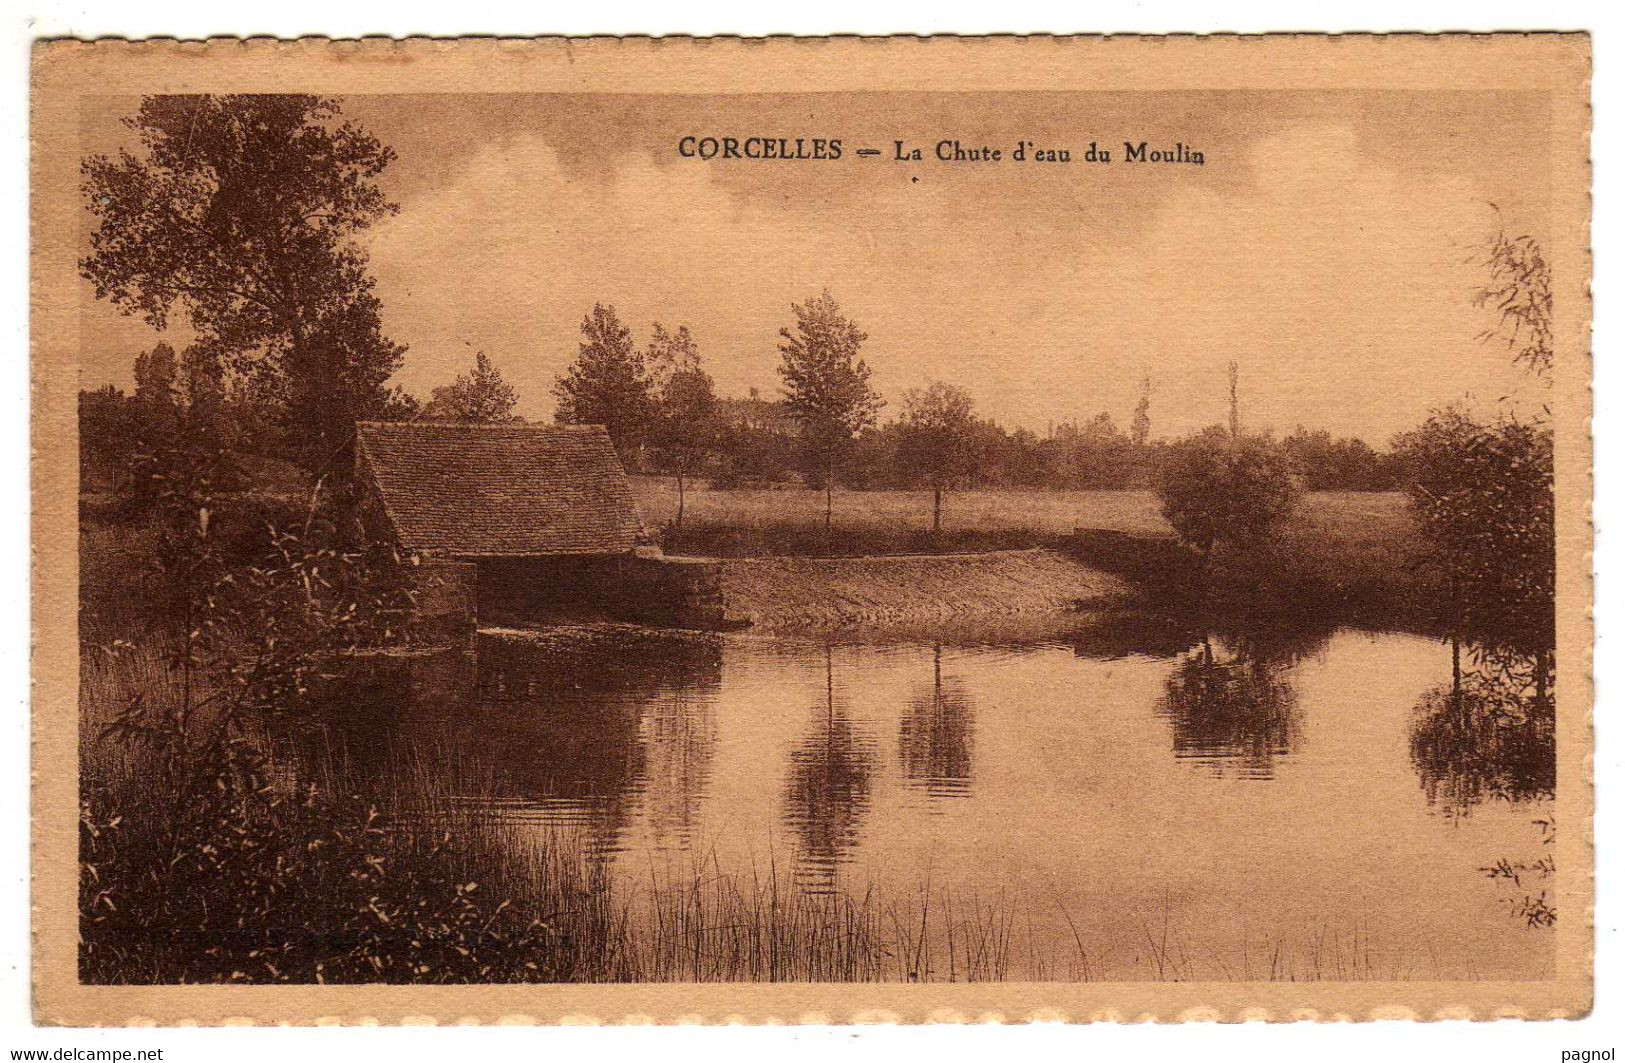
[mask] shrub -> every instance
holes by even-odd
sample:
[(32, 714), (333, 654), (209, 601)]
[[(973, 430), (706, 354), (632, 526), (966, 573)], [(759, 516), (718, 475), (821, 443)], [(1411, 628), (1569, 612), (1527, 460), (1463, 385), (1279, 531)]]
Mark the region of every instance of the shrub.
[(1232, 436), (1221, 429), (1213, 428), (1170, 446), (1160, 466), (1156, 490), (1163, 514), (1183, 543), (1197, 551), (1205, 565), (1217, 546), (1240, 547), (1264, 542), (1293, 514), (1302, 492), (1280, 447), (1267, 437), (1255, 435)]

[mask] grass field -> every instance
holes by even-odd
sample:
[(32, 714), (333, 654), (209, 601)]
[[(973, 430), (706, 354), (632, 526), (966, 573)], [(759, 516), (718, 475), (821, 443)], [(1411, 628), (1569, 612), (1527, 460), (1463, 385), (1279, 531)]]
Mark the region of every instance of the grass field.
[[(1069, 535), (1078, 528), (1156, 535), (1171, 534), (1151, 491), (1066, 491), (1011, 489), (956, 491), (943, 496), (943, 537), (952, 546), (968, 537), (1009, 535), (1011, 546), (1041, 545), (1036, 540)], [(633, 489), (645, 521), (656, 532), (665, 531), (669, 549), (715, 537), (719, 546), (746, 545), (754, 532), (763, 547), (772, 547), (772, 530), (800, 526), (822, 535), (825, 495), (815, 490), (688, 490), (683, 530), (673, 535), (667, 528), (677, 512), (675, 483), (668, 478), (633, 477)], [(1322, 492), (1306, 496), (1299, 521), (1316, 533), (1346, 544), (1387, 542), (1410, 535), (1411, 524), (1400, 493)], [(833, 522), (838, 531), (869, 532), (878, 543), (930, 533), (931, 497), (927, 491), (838, 491), (834, 493)], [(732, 539), (722, 534), (722, 528), (736, 531)]]
[[(1041, 547), (1061, 551), (1084, 564), (1128, 578), (1161, 600), (1190, 595), (1189, 555), (1173, 545), (1172, 534), (1151, 491), (980, 490), (956, 492), (944, 496), (942, 534), (930, 533), (931, 501), (927, 491), (836, 491), (832, 532), (824, 533), (824, 494), (810, 490), (690, 490), (682, 528), (673, 526), (677, 496), (670, 480), (639, 476), (633, 483), (644, 520), (669, 554), (716, 557), (849, 557), (883, 555), (968, 553)], [(1310, 494), (1274, 541), (1243, 551), (1220, 550), (1204, 595), (1247, 610), (1293, 610), (1323, 618), (1336, 614), (1387, 623), (1428, 614), (1428, 594), (1418, 579), (1419, 543), (1403, 495), (1396, 493), (1323, 492)], [(1142, 536), (1164, 538), (1166, 547), (1143, 541)]]

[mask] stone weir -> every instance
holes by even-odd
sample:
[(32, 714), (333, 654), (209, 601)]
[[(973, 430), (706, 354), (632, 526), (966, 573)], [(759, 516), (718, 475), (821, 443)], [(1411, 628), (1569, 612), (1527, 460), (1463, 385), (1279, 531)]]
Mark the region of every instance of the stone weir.
[(627, 555), (550, 558), (423, 560), (414, 567), (419, 619), (431, 639), (456, 644), (470, 639), (477, 625), (529, 625), (568, 622), (592, 617), (666, 627), (719, 630), (734, 626), (725, 612), (721, 561), (667, 556), (644, 550)]
[(948, 555), (869, 556), (844, 558), (757, 558), (721, 560), (721, 585), (726, 617), (733, 622), (765, 628), (828, 627), (964, 620), (1037, 615), (1111, 606), (1134, 597), (1126, 581), (1051, 550), (1029, 549)]

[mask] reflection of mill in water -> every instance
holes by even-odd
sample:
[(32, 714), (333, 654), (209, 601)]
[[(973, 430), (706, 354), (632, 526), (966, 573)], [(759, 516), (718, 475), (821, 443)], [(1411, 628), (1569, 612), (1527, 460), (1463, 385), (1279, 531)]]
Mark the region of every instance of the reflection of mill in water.
[(875, 765), (875, 740), (852, 723), (844, 699), (837, 697), (834, 680), (832, 647), (825, 645), (825, 697), (813, 714), (811, 729), (800, 745), (791, 752), (784, 799), (785, 821), (797, 839), (796, 879), (800, 884), (814, 891), (834, 891), (839, 867), (857, 841), (862, 820), (869, 807), (871, 780)]
[(603, 860), (624, 848), (628, 827), (641, 809), (663, 845), (686, 846), (709, 780), (716, 735), (714, 699), (720, 680), (720, 645), (714, 637), (624, 629), (584, 630), (563, 636), (481, 636), (476, 655), (446, 654), (400, 662), (378, 661), (328, 691), (327, 740), (361, 776), (385, 783), (403, 773), (429, 775), (444, 802), (507, 822), (529, 822), (580, 833), (588, 852)]

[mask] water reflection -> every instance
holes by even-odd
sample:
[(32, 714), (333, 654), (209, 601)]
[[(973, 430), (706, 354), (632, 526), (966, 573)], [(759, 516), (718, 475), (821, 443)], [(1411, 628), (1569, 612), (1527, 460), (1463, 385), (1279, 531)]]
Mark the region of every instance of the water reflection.
[(1118, 660), (1135, 657), (1172, 658), (1188, 650), (1201, 639), (1201, 633), (1194, 625), (1175, 618), (1156, 614), (1128, 613), (1085, 619), (1068, 632), (1067, 640), (1077, 657), (1094, 660)]
[[(1546, 944), (1522, 939), (1480, 871), (1504, 857), (1516, 868), (1546, 854), (1528, 835), (1552, 782), (1550, 721), (1480, 693), (1469, 675), (1455, 704), (1449, 653), (1435, 640), (1389, 633), (1221, 630), (1204, 644), (1199, 628), (1177, 619), (1078, 617), (955, 641), (950, 633), (866, 643), (860, 630), (822, 638), (730, 634), (716, 639), (598, 626), (567, 631), (481, 638), (477, 654), (372, 662), (330, 684), (323, 725), (359, 775), (390, 781), (410, 762), (430, 785), (503, 823), (576, 824), (628, 897), (641, 897), (654, 876), (688, 876), (697, 865), (744, 884), (774, 859), (802, 891), (851, 890), (910, 905), (925, 880), (960, 897), (1009, 898), (1035, 948), (1031, 977), (1054, 977), (1079, 944), (1119, 977), (1149, 977), (1145, 926), (1161, 927), (1244, 971), (1259, 933), (1302, 949), (1310, 927), (1339, 921), (1371, 927), (1380, 962), (1430, 976), (1548, 975)], [(1443, 819), (1438, 810), (1477, 803), (1471, 819)], [(1250, 829), (1248, 861), (1234, 860), (1234, 836)], [(1437, 960), (1410, 951), (1422, 939), (1440, 946)]]
[(1211, 637), (1182, 657), (1165, 681), (1160, 712), (1172, 727), (1174, 757), (1206, 765), (1216, 776), (1233, 773), (1242, 778), (1273, 779), (1276, 759), (1296, 750), (1302, 731), (1295, 691), (1262, 643), (1234, 643), (1228, 657), (1216, 653)]
[(930, 685), (918, 689), (904, 710), (899, 727), (899, 755), (904, 776), (910, 785), (922, 789), (932, 798), (962, 797), (970, 792), (975, 707), (962, 685), (950, 678), (945, 684), (942, 672), (942, 645), (937, 643), (933, 648), (933, 677)]
[(591, 850), (602, 857), (620, 850), (631, 815), (642, 808), (676, 844), (682, 844), (705, 794), (715, 739), (714, 702), (721, 675), (721, 644), (713, 637), (590, 628), (545, 636), (481, 637), (476, 664), (467, 654), (449, 652), (417, 659), (364, 661), (326, 685), (320, 722), (325, 747), (341, 752), (346, 769), (356, 780), (387, 784), (425, 765), (437, 798), (488, 807), (493, 814), (581, 828)]
[(1484, 668), (1463, 673), (1458, 667), (1452, 683), (1427, 690), (1416, 704), (1410, 735), (1410, 754), (1429, 804), (1448, 816), (1463, 816), (1486, 800), (1520, 801), (1552, 796), (1555, 790), (1555, 715), (1544, 672), (1534, 676), (1520, 668)]
[(869, 806), (871, 781), (875, 765), (875, 742), (851, 720), (845, 696), (836, 696), (832, 647), (824, 646), (825, 669), (825, 698), (813, 711), (809, 732), (791, 753), (784, 796), (785, 821), (797, 841), (796, 879), (813, 891), (834, 891), (839, 866), (859, 840), (860, 828)]

